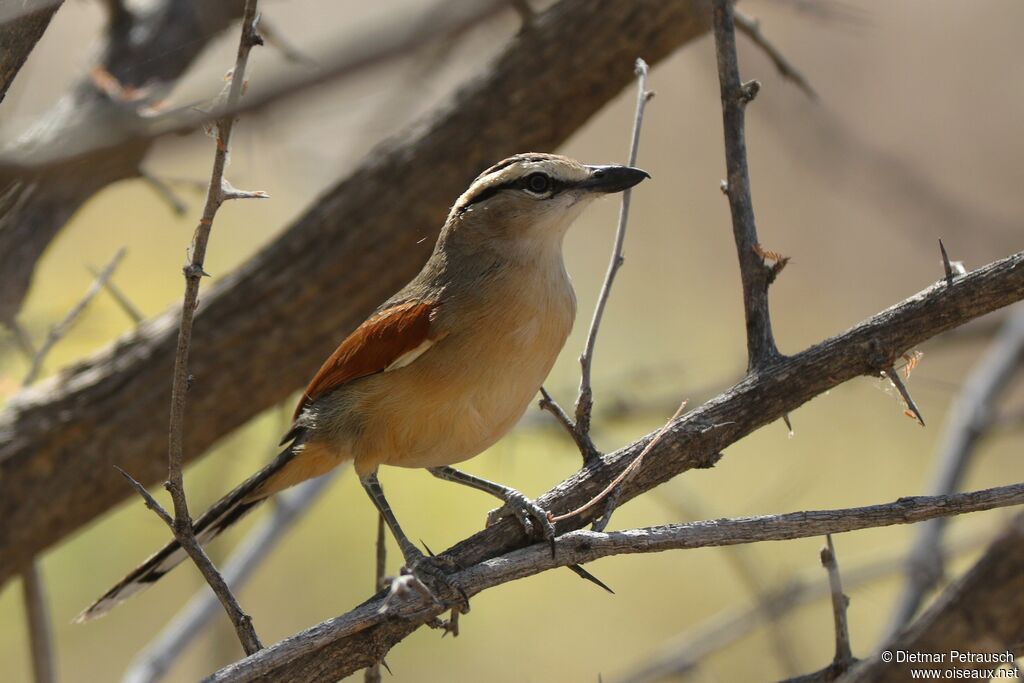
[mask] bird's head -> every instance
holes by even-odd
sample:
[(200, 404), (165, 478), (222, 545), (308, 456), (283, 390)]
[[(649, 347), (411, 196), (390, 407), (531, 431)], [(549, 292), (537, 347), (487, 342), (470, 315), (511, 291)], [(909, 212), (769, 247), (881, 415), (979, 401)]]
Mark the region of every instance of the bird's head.
[(472, 242), (479, 240), (511, 244), (521, 244), (529, 248), (535, 245), (559, 244), (570, 224), (594, 198), (629, 189), (650, 176), (645, 171), (627, 166), (589, 166), (560, 155), (536, 153), (529, 153), (509, 157), (481, 173), (455, 203), (450, 212), (445, 230), (447, 237)]

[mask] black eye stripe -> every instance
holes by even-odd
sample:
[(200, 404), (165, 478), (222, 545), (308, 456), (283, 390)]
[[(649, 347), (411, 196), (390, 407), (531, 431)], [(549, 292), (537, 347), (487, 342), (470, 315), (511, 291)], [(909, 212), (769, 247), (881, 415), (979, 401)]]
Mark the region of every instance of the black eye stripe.
[[(570, 185), (560, 181), (545, 174), (537, 172), (507, 182), (486, 187), (470, 197), (461, 208), (460, 212), (465, 210), (473, 204), (483, 201), (505, 190), (529, 190), (528, 182), (535, 176), (543, 176), (548, 179), (548, 187), (545, 192), (553, 196)], [(531, 190), (535, 195), (540, 193)]]

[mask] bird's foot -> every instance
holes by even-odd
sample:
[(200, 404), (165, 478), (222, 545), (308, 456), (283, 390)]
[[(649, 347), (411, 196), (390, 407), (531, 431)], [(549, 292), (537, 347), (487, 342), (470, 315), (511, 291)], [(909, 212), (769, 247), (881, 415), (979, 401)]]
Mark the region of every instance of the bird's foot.
[(415, 593), (434, 603), (463, 612), (469, 612), (468, 596), (451, 574), (461, 569), (456, 563), (448, 558), (432, 556), (428, 557), (418, 550), (414, 548), (405, 553), (406, 564), (402, 569), (400, 575), (392, 580), (389, 592), (381, 608), (382, 612), (386, 611), (395, 598)]
[(516, 518), (523, 527), (528, 536), (548, 541), (553, 545), (555, 537), (555, 530), (554, 525), (550, 520), (547, 512), (536, 503), (514, 489), (510, 489), (506, 496), (504, 505), (488, 513), (486, 525), (491, 526), (502, 518), (512, 516)]

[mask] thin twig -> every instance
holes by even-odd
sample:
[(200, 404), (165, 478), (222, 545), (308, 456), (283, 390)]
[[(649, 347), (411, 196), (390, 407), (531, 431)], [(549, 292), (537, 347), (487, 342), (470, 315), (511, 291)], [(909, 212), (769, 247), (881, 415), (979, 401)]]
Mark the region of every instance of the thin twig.
[[(188, 362), (194, 314), (197, 306), (200, 281), (204, 273), (204, 260), (214, 217), (225, 199), (224, 171), (226, 166), (234, 117), (230, 115), (218, 120), (216, 127), (216, 148), (210, 182), (204, 211), (193, 236), (190, 263), (183, 269), (186, 282), (174, 367), (169, 432), (167, 489), (173, 501), (174, 521), (172, 528), (175, 537), (197, 565), (223, 605), (247, 654), (251, 654), (262, 647), (249, 618), (241, 609), (224, 580), (196, 540), (189, 512), (182, 478), (184, 417), (186, 396), (189, 386)], [(256, 29), (258, 0), (246, 0), (239, 45), (228, 91), (227, 108), (233, 108), (241, 96), (249, 54), (252, 47), (261, 43)]]
[(57, 680), (56, 676), (52, 629), (45, 588), (38, 563), (34, 562), (21, 573), (23, 598), (29, 630), (33, 672), (35, 683), (52, 683)]
[(178, 195), (167, 181), (145, 170), (139, 170), (139, 176), (157, 195), (162, 200), (167, 204), (174, 214), (180, 216), (185, 214), (188, 210), (188, 206)]
[[(375, 579), (374, 590), (378, 591), (387, 586), (386, 575), (386, 546), (385, 523), (383, 515), (379, 514), (377, 519), (376, 534)], [(381, 662), (376, 662), (367, 667), (364, 678), (365, 683), (380, 683), (382, 679), (381, 674)]]
[[(581, 564), (609, 556), (809, 537), (921, 521), (932, 518), (1024, 504), (1024, 483), (947, 496), (901, 498), (895, 502), (850, 509), (826, 510), (659, 526), (607, 533), (579, 530), (558, 537), (554, 558), (547, 544), (534, 544), (474, 565), (451, 576), (470, 597), (495, 586), (569, 564)], [(390, 647), (394, 634), (382, 641), (384, 622), (403, 624), (406, 633), (444, 613), (445, 607), (412, 594), (393, 597), (385, 615), (380, 609), (385, 598), (378, 595), (346, 614), (321, 623), (220, 670), (205, 680), (212, 682), (254, 680), (257, 673), (265, 680), (292, 678), (274, 674), (291, 673), (297, 658), (306, 658), (328, 648), (337, 653), (344, 639), (353, 638), (359, 643), (372, 627), (375, 647)], [(351, 672), (350, 666), (367, 666), (347, 657), (343, 666), (336, 662), (326, 670), (318, 658), (319, 680), (327, 670), (337, 679)], [(295, 676), (296, 680), (311, 680), (308, 676)]]
[(757, 252), (759, 243), (752, 204), (744, 131), (745, 107), (756, 95), (761, 85), (756, 80), (741, 84), (737, 59), (732, 0), (714, 0), (713, 7), (714, 29), (723, 118), (727, 172), (727, 179), (722, 188), (729, 200), (734, 237), (739, 261), (742, 284), (747, 336), (748, 360), (748, 372), (756, 372), (777, 359), (779, 355), (773, 336), (768, 303), (768, 281), (771, 272)]
[[(327, 489), (335, 474), (331, 474), (302, 484), (294, 490), (276, 497), (269, 517), (263, 521), (241, 541), (229, 559), (224, 563), (223, 578), (233, 591), (245, 584), (257, 568), (289, 530), (308, 512)], [(163, 677), (189, 644), (201, 634), (203, 627), (212, 620), (220, 608), (217, 596), (207, 588), (195, 594), (151, 642), (136, 655), (122, 679), (122, 683), (154, 683)]]
[(741, 32), (745, 35), (769, 57), (780, 74), (795, 85), (813, 100), (818, 100), (818, 95), (806, 78), (761, 31), (759, 20), (735, 8), (734, 13), (735, 23)]
[[(712, 655), (725, 649), (765, 625), (772, 631), (783, 617), (799, 608), (831, 594), (828, 579), (820, 576), (820, 570), (816, 568), (813, 572), (804, 572), (774, 589), (759, 595), (754, 603), (726, 608), (697, 625), (675, 636), (659, 647), (659, 651), (620, 677), (613, 679), (615, 683), (652, 683), (669, 679), (682, 682), (698, 672), (700, 664)], [(844, 571), (844, 583), (847, 588), (857, 587), (887, 578), (898, 572), (905, 562), (905, 556), (901, 553), (877, 558)], [(944, 550), (944, 555), (951, 557), (958, 556), (989, 544), (991, 539), (982, 535), (973, 535), (959, 539)]]
[[(130, 299), (112, 280), (112, 278), (108, 278), (103, 282), (103, 286), (110, 295), (130, 319), (137, 325), (141, 323), (145, 318), (141, 311), (136, 307)], [(99, 278), (101, 272), (91, 265), (86, 267), (93, 276)]]
[[(581, 514), (611, 495), (620, 485), (629, 481), (638, 469), (646, 455), (658, 444), (682, 413), (688, 403), (684, 400), (673, 415), (640, 452), (601, 492), (582, 505), (566, 513), (556, 516), (549, 513), (548, 517), (551, 522), (556, 523)], [(599, 522), (595, 522), (595, 531), (601, 531), (606, 526), (614, 509), (613, 495)]]
[[(580, 358), (581, 376), (579, 391), (575, 407), (575, 429), (581, 440), (591, 445), (589, 451), (583, 453), (585, 458), (593, 457), (596, 453), (589, 436), (593, 403), (593, 395), (591, 383), (591, 370), (595, 345), (601, 322), (617, 272), (624, 262), (624, 242), (628, 221), (632, 190), (627, 188), (622, 194), (618, 223), (613, 249), (606, 274), (598, 297), (583, 353)], [(635, 166), (637, 158), (639, 141), (646, 104), (655, 94), (646, 89), (648, 70), (648, 66), (644, 60), (637, 58), (635, 65), (635, 72), (637, 76), (637, 98), (628, 159), (628, 166)]]
[[(1009, 386), (1024, 357), (1024, 306), (1018, 304), (1011, 312), (985, 354), (968, 376), (959, 395), (949, 410), (944, 432), (936, 456), (930, 491), (935, 495), (949, 494), (957, 490), (978, 443), (992, 426), (996, 416), (995, 403)], [(936, 520), (922, 525), (918, 530), (908, 558), (905, 584), (885, 632), (883, 642), (887, 642), (907, 624), (920, 607), (926, 594), (937, 584), (943, 573), (943, 566), (940, 560), (940, 548), (946, 523)]]
[(45, 339), (31, 360), (30, 368), (23, 381), (23, 386), (31, 385), (40, 375), (45, 359), (51, 350), (70, 330), (94, 298), (103, 288), (126, 253), (125, 249), (121, 248), (104, 268), (96, 277), (85, 294), (68, 312), (62, 320), (50, 329)]
[(846, 672), (853, 660), (847, 617), (848, 598), (843, 592), (842, 584), (831, 534), (827, 534), (826, 539), (827, 545), (820, 551), (821, 562), (828, 574), (835, 632), (835, 653), (833, 661), (833, 666), (838, 673)]

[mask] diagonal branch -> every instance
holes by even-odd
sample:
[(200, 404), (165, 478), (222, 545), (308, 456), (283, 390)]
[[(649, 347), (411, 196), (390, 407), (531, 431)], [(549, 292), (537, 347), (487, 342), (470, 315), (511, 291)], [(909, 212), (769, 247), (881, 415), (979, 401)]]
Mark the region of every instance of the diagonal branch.
[[(470, 597), (484, 590), (557, 567), (583, 563), (610, 556), (799, 538), (891, 525), (1024, 503), (1024, 483), (951, 496), (903, 498), (892, 503), (849, 509), (800, 512), (768, 516), (674, 524), (609, 533), (579, 530), (558, 537), (553, 558), (548, 544), (536, 544), (487, 560), (461, 571), (454, 577)], [(443, 612), (444, 607), (412, 596), (390, 606), (386, 616), (378, 610), (385, 596), (379, 594), (347, 614), (328, 620), (221, 670), (205, 680), (214, 683), (272, 680), (309, 681), (340, 678), (370, 663), (368, 657), (375, 656)]]
[(748, 353), (748, 372), (757, 372), (778, 358), (779, 354), (773, 336), (768, 301), (768, 289), (771, 271), (759, 254), (759, 245), (752, 203), (745, 140), (745, 107), (756, 95), (761, 85), (756, 80), (741, 84), (738, 67), (735, 37), (734, 10), (731, 0), (714, 0), (713, 7), (715, 40), (723, 116), (727, 177), (722, 189), (728, 197), (732, 218), (733, 232), (739, 261), (743, 293)]

